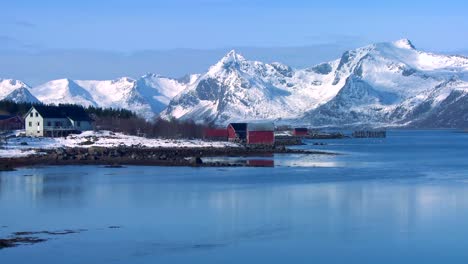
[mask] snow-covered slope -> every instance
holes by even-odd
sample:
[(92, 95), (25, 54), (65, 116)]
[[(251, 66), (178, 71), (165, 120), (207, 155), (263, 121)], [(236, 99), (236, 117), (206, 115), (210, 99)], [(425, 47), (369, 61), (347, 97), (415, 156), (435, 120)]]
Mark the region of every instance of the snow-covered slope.
[(60, 79), (58, 80), (53, 80), (33, 88), (32, 90), (35, 96), (42, 102), (46, 104), (57, 104), (61, 103), (66, 104), (76, 104), (86, 106), (97, 106), (91, 94), (85, 89), (79, 85), (75, 81), (68, 79)]
[[(340, 90), (336, 97), (317, 108), (309, 111), (302, 120), (316, 126), (336, 126), (340, 125), (361, 126), (404, 126), (427, 118), (437, 108), (440, 112), (440, 107), (450, 107), (450, 105), (441, 105), (453, 91), (466, 91), (468, 84), (465, 77), (468, 72), (468, 57), (437, 55), (416, 50), (412, 43), (408, 40), (400, 40), (392, 43), (379, 43), (344, 53), (335, 74), (335, 82), (346, 78), (345, 84)], [(461, 116), (453, 116), (454, 120)]]
[(33, 88), (31, 92), (44, 103), (49, 104), (57, 104), (61, 103), (103, 107), (122, 108), (133, 111), (145, 118), (152, 119), (167, 106), (169, 100), (185, 88), (187, 84), (176, 80), (159, 76), (152, 74), (148, 74), (136, 80), (128, 77), (124, 77), (113, 80), (74, 80), (66, 79), (54, 80)]
[[(417, 50), (409, 40), (403, 39), (393, 42), (375, 44), (345, 52), (340, 59), (331, 62), (323, 63), (307, 69), (294, 69), (278, 63), (268, 64), (247, 60), (234, 51), (230, 52), (184, 91), (173, 99), (161, 114), (165, 118), (171, 117), (201, 121), (213, 121), (219, 123), (226, 123), (231, 121), (269, 119), (284, 122), (307, 124), (314, 126), (402, 126), (428, 119), (434, 112), (450, 107), (460, 107), (460, 102), (456, 104), (443, 103), (455, 91), (466, 92), (468, 85), (468, 57), (439, 55)], [(444, 111), (451, 114), (456, 111)]]
[[(173, 99), (167, 108), (160, 115), (165, 118), (193, 119), (199, 121), (224, 123), (232, 121), (265, 119), (298, 118), (306, 111), (316, 107), (323, 102), (331, 99), (339, 90), (327, 84), (331, 82), (332, 75), (320, 72), (316, 73), (312, 70), (295, 70), (285, 65), (278, 63), (268, 64), (256, 61), (249, 61), (235, 51), (231, 51), (185, 90)], [(325, 66), (333, 69), (337, 67), (337, 63), (331, 63)]]
[(6, 100), (16, 102), (18, 103), (23, 102), (33, 103), (37, 103), (40, 101), (36, 97), (32, 95), (30, 91), (30, 87), (24, 83), (20, 81), (11, 79), (0, 79), (0, 100)]

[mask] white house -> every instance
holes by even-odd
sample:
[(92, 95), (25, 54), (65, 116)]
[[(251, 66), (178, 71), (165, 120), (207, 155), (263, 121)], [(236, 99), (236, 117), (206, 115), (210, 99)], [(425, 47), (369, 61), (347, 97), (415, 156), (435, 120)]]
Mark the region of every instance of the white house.
[(76, 106), (54, 106), (36, 105), (31, 107), (31, 108), (24, 117), (26, 136), (48, 137), (66, 136), (73, 133), (80, 133), (81, 131), (92, 130), (92, 120), (83, 108)]

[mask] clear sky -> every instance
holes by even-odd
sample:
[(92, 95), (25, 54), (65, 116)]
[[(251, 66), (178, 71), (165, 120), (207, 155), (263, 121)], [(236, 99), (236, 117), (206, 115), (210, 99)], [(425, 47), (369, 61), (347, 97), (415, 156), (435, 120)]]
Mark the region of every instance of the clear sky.
[(14, 1), (2, 1), (2, 22), (0, 32), (3, 38), (9, 38), (28, 45), (49, 48), (87, 48), (131, 51), (145, 49), (198, 48), (208, 49), (235, 46), (300, 46), (326, 42), (356, 40), (372, 42), (397, 39), (407, 37), (427, 49), (457, 49), (468, 47), (468, 1), (447, 0), (443, 1), (410, 1), (395, 0), (382, 3), (384, 1), (341, 1), (337, 0), (317, 1), (293, 0), (284, 1), (266, 0), (133, 0), (129, 1), (115, 0), (110, 1), (88, 0), (73, 1), (55, 0), (16, 0)]
[(334, 57), (339, 57), (342, 48), (352, 48), (370, 43), (408, 38), (419, 48), (432, 51), (459, 51), (468, 49), (468, 1), (447, 0), (443, 1), (426, 0), (422, 1), (395, 0), (391, 1), (356, 1), (334, 0), (321, 1), (287, 0), (280, 1), (270, 0), (133, 0), (129, 1), (117, 0), (110, 1), (88, 0), (73, 1), (69, 0), (14, 0), (0, 3), (0, 52), (10, 51), (23, 52), (46, 52), (65, 50), (78, 53), (83, 50), (93, 50), (131, 53), (146, 50), (200, 49), (205, 50), (226, 50), (234, 47), (267, 48), (272, 52), (277, 48), (300, 47), (311, 47), (327, 45), (339, 46)]

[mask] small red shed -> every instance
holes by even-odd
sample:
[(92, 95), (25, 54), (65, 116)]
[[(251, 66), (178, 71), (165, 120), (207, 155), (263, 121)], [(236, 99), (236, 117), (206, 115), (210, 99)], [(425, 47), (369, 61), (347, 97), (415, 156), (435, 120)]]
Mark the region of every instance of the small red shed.
[(293, 131), (293, 135), (296, 136), (304, 136), (308, 135), (308, 129), (306, 128), (294, 128)]
[(227, 141), (228, 139), (228, 130), (224, 128), (208, 128), (204, 130), (204, 138), (210, 140)]
[(275, 141), (274, 134), (274, 123), (267, 122), (269, 123), (248, 123), (247, 126), (247, 144), (272, 145), (273, 145)]
[(19, 116), (11, 115), (0, 115), (0, 130), (12, 130), (23, 129), (24, 127), (24, 123), (23, 119)]

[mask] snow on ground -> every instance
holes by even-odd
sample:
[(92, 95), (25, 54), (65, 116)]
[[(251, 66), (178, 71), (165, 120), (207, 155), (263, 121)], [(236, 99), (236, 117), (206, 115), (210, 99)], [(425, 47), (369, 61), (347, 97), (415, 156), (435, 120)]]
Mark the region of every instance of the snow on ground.
[(84, 148), (95, 147), (137, 146), (153, 148), (185, 148), (189, 147), (194, 148), (210, 147), (214, 148), (233, 147), (240, 147), (240, 145), (232, 142), (195, 140), (181, 139), (152, 139), (141, 137), (125, 135), (121, 133), (115, 133), (108, 131), (102, 131), (96, 132), (92, 131), (88, 131), (78, 135), (71, 135), (65, 138), (17, 137), (10, 138), (5, 146), (0, 147), (0, 157), (22, 157), (35, 154), (37, 149), (50, 149), (62, 147), (80, 147)]

